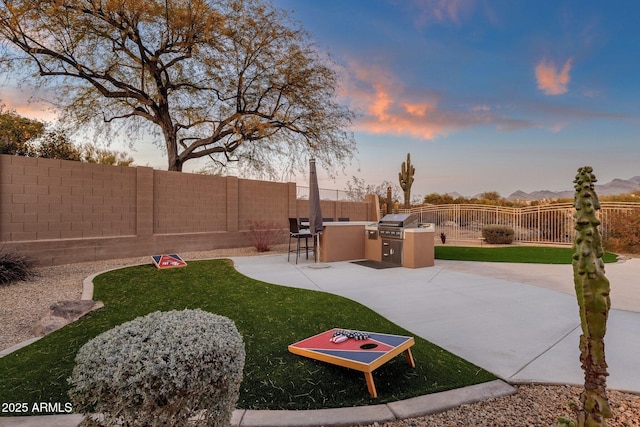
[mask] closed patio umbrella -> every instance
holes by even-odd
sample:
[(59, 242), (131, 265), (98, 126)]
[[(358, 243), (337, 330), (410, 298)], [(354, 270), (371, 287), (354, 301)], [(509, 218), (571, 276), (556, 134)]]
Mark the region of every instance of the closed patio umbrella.
[(323, 228), (323, 217), (321, 209), (317, 175), (315, 161), (312, 157), (310, 161), (309, 188), (309, 216), (310, 232), (316, 239), (316, 249), (314, 252), (316, 266), (319, 267), (320, 249), (320, 243), (319, 236), (322, 232)]

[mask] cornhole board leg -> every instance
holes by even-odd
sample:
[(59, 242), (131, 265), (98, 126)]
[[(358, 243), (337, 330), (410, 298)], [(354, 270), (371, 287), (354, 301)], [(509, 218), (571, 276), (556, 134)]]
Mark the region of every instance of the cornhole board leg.
[(415, 362), (413, 358), (412, 353), (410, 348), (407, 348), (406, 352), (405, 350), (405, 355), (408, 362), (411, 366), (413, 368), (415, 368)]
[[(376, 390), (372, 372), (364, 372), (364, 374), (368, 390), (372, 398), (377, 398), (377, 392)], [(409, 363), (412, 368), (415, 368), (415, 362), (413, 358), (412, 353), (410, 347), (404, 352), (408, 363)]]
[(368, 390), (372, 398), (377, 398), (377, 393), (374, 382), (373, 377), (371, 372), (365, 372), (364, 374)]

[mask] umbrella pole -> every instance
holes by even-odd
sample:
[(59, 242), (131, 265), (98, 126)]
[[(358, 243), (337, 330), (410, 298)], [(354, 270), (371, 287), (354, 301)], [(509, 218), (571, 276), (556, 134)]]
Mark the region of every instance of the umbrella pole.
[(328, 268), (331, 266), (323, 262), (322, 264), (320, 261), (320, 243), (319, 234), (321, 233), (317, 233), (316, 236), (317, 242), (315, 250), (314, 249), (315, 263), (310, 265), (309, 264), (309, 268), (317, 269)]

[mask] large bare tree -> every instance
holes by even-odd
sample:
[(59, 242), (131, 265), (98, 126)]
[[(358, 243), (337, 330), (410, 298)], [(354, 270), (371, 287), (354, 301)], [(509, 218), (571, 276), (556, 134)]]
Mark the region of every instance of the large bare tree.
[(151, 129), (166, 148), (169, 170), (180, 171), (187, 160), (209, 156), (221, 164), (238, 159), (255, 168), (268, 168), (278, 162), (292, 169), (304, 169), (308, 156), (314, 155), (325, 167), (344, 165), (355, 153), (355, 142), (350, 129), (353, 113), (337, 102), (338, 73), (333, 63), (313, 45), (308, 34), (285, 12), (262, 0), (0, 0), (0, 37), (3, 41), (2, 63), (18, 75), (31, 77), (55, 87), (55, 101), (62, 110), (60, 117), (75, 126), (88, 125), (101, 131), (115, 128), (127, 131), (131, 138)]

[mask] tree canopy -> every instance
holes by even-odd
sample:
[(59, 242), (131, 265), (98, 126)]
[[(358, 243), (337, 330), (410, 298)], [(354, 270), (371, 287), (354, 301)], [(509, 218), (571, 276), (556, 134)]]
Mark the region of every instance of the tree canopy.
[(65, 132), (61, 130), (54, 130), (46, 133), (35, 141), (33, 141), (38, 143), (35, 147), (33, 156), (54, 159), (69, 160), (80, 161), (82, 157), (80, 150), (71, 142)]
[(88, 125), (99, 131), (124, 131), (131, 141), (150, 130), (166, 150), (169, 170), (182, 170), (183, 164), (190, 159), (209, 157), (220, 165), (241, 159), (248, 167), (270, 172), (277, 162), (289, 169), (305, 170), (308, 157), (313, 156), (327, 169), (346, 163), (355, 153), (355, 142), (350, 129), (353, 113), (336, 101), (338, 74), (332, 61), (311, 43), (309, 35), (283, 11), (276, 9), (266, 0), (0, 0), (0, 37), (4, 42), (1, 63), (15, 72), (32, 75), (38, 83), (54, 86), (57, 97), (53, 100), (62, 110), (61, 119), (75, 126)]
[(43, 122), (18, 115), (14, 110), (8, 109), (0, 102), (0, 154), (82, 161), (89, 163), (93, 163), (123, 166), (132, 166), (135, 160), (126, 153), (99, 147), (95, 145), (87, 143), (80, 146), (75, 145), (64, 130), (59, 128), (46, 129), (50, 126)]
[(131, 156), (124, 152), (117, 151), (104, 148), (100, 148), (94, 145), (86, 144), (81, 147), (81, 160), (88, 163), (103, 164), (121, 166), (134, 166), (134, 160)]
[(42, 136), (45, 130), (45, 123), (35, 120), (20, 116), (14, 111), (6, 108), (4, 104), (0, 104), (0, 154), (21, 155), (26, 156), (31, 155), (31, 146), (28, 141)]

